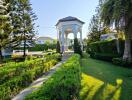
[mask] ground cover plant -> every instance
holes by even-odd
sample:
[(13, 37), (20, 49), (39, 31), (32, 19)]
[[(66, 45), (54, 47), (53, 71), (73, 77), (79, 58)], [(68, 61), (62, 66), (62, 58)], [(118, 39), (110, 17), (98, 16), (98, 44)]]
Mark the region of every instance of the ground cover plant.
[(40, 89), (41, 90), (36, 91), (31, 94), (28, 95), (25, 100), (66, 100), (79, 99), (80, 80), (81, 79), (80, 74), (81, 74), (80, 71), (80, 56), (75, 54), (76, 55), (74, 55), (65, 62), (67, 63), (65, 63), (61, 66), (60, 67), (52, 77), (45, 83), (43, 85)]
[(3, 67), (0, 67), (0, 100), (6, 100), (10, 99), (15, 95), (21, 90), (30, 85), (30, 83), (31, 83), (37, 78), (43, 74), (44, 72), (48, 72), (52, 66), (53, 67), (59, 60), (57, 59), (60, 57), (59, 54), (55, 54), (47, 56), (47, 59), (46, 57), (42, 58), (40, 58), (32, 60), (27, 60), (24, 62), (16, 63), (14, 62), (5, 64)]

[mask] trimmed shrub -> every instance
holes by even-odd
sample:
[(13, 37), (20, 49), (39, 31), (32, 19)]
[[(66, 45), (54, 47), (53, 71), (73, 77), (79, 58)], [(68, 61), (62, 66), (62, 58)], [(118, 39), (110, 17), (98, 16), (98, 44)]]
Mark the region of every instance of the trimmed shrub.
[(95, 53), (93, 57), (93, 58), (102, 60), (107, 61), (113, 61), (111, 60), (115, 57), (119, 57), (119, 55), (117, 54), (109, 54), (99, 53)]
[(53, 67), (58, 61), (58, 59), (59, 55), (57, 54), (53, 55), (50, 55), (47, 59), (46, 57), (44, 58), (27, 61), (19, 63), (10, 63), (6, 64), (2, 67), (0, 69), (0, 100), (9, 100), (21, 90), (26, 87), (37, 78), (43, 74), (44, 72), (48, 72), (52, 66)]
[(61, 61), (62, 57), (62, 55), (58, 53), (54, 53), (56, 54), (52, 54), (48, 55), (49, 54), (45, 55), (46, 60), (49, 61), (52, 59), (58, 59), (56, 60)]
[(119, 50), (120, 52), (117, 51), (117, 40), (113, 40), (109, 41), (99, 41), (89, 44), (87, 48), (87, 53), (89, 53), (92, 58), (100, 59), (103, 60), (112, 61), (113, 57), (114, 58), (122, 57), (124, 52), (124, 40), (119, 40)]
[(25, 99), (26, 100), (71, 100), (76, 99), (78, 100), (79, 98), (80, 81), (81, 77), (80, 68), (80, 59), (79, 55), (75, 55), (77, 54), (74, 55), (70, 58), (69, 58), (67, 62), (62, 65), (50, 79), (45, 83), (43, 85), (40, 90), (38, 90), (28, 95)]
[(126, 61), (121, 58), (113, 58), (112, 60), (114, 64), (126, 67), (132, 67), (132, 61), (130, 62)]
[[(51, 50), (56, 49), (56, 43), (51, 43), (49, 44), (34, 44), (34, 47), (28, 47), (27, 49), (30, 51), (47, 51), (49, 49), (53, 49)], [(15, 48), (13, 49), (15, 50), (23, 50), (23, 48), (19, 47)]]

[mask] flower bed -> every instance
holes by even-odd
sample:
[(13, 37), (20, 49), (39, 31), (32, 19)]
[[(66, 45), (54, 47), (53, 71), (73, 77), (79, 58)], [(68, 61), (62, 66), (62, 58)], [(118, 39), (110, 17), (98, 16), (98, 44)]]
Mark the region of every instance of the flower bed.
[(28, 95), (25, 99), (26, 100), (66, 100), (79, 99), (80, 80), (81, 79), (80, 70), (80, 56), (78, 55), (74, 55), (70, 58), (69, 58), (67, 62), (63, 64), (49, 80), (45, 83), (44, 84), (41, 88), (41, 89), (34, 92)]

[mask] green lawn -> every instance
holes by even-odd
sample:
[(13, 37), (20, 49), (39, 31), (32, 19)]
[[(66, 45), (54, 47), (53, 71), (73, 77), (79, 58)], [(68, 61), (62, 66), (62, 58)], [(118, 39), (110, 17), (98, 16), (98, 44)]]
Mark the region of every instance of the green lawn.
[(82, 72), (81, 89), (80, 93), (81, 99), (82, 100), (132, 100), (132, 69), (129, 69), (117, 66), (110, 63), (98, 60), (92, 59), (86, 56), (82, 59), (81, 64), (82, 62)]

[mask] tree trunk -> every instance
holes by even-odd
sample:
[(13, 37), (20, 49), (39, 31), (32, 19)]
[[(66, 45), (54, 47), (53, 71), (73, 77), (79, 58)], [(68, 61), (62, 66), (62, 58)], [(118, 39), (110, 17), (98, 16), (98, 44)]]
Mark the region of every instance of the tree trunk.
[(125, 61), (132, 61), (131, 48), (131, 39), (130, 38), (126, 38), (125, 42), (125, 46), (123, 58)]
[(23, 50), (24, 48), (23, 52), (23, 54), (24, 52), (23, 57), (26, 58), (26, 43), (25, 32), (24, 35), (24, 46)]
[(116, 45), (118, 54), (120, 54), (120, 46), (119, 39), (116, 40)]
[[(123, 59), (126, 61), (132, 61), (132, 56), (131, 51), (132, 53), (131, 48), (132, 34), (131, 35), (132, 31), (132, 27), (131, 29), (132, 25), (132, 20), (130, 19), (125, 19), (127, 24), (126, 23), (125, 32), (125, 45)], [(130, 17), (125, 17), (128, 18)]]
[(3, 61), (2, 50), (0, 47), (0, 63), (4, 62)]

